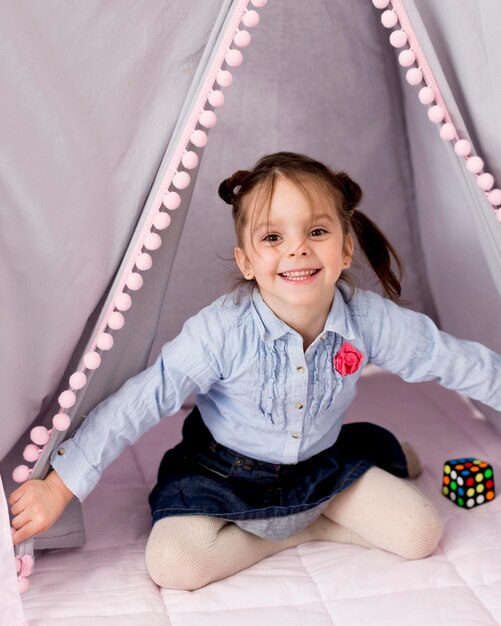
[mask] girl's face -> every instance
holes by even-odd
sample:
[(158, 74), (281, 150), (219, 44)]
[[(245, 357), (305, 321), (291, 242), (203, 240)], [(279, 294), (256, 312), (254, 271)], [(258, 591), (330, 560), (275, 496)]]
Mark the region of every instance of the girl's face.
[(306, 319), (315, 311), (325, 320), (331, 307), (336, 283), (343, 269), (350, 267), (354, 245), (350, 234), (343, 236), (340, 220), (326, 196), (311, 186), (310, 198), (293, 182), (284, 176), (279, 176), (276, 181), (268, 212), (254, 203), (257, 191), (247, 199), (248, 204), (245, 210), (258, 212), (248, 216), (244, 230), (242, 247), (235, 247), (235, 258), (244, 278), (256, 280), (263, 299), (279, 318), (286, 321), (297, 318), (298, 312), (303, 311)]

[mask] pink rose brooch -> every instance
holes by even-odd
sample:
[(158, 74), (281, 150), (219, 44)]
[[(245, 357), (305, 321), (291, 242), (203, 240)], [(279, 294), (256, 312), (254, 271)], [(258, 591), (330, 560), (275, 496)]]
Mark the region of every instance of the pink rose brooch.
[(349, 343), (345, 342), (334, 357), (333, 361), (334, 369), (343, 376), (354, 374), (359, 368), (365, 356)]

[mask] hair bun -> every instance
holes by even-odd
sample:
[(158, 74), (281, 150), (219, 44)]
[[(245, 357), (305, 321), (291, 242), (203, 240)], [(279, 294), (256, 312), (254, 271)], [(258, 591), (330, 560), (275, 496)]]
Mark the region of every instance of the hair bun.
[(250, 173), (248, 170), (239, 170), (231, 176), (221, 182), (218, 188), (218, 194), (222, 200), (223, 200), (228, 204), (233, 205), (238, 191), (236, 193), (235, 189), (241, 186)]

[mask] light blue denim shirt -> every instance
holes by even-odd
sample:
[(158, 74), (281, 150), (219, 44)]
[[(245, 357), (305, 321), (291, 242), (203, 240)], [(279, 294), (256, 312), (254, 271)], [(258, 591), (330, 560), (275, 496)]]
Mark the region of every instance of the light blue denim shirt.
[[(154, 365), (126, 382), (123, 387), (93, 410), (72, 438), (64, 443), (64, 455), (53, 453), (52, 464), (65, 483), (81, 501), (96, 485), (104, 468), (118, 456), (125, 446), (134, 442), (163, 417), (176, 413), (190, 394), (194, 394), (204, 421), (217, 441), (239, 453), (273, 463), (295, 464), (333, 445), (338, 436), (346, 410), (355, 397), (357, 383), (363, 368), (369, 361), (411, 382), (435, 379), (443, 385), (501, 410), (501, 357), (480, 344), (456, 339), (440, 331), (427, 316), (402, 308), (370, 291), (357, 290), (348, 302), (343, 290), (337, 289), (323, 332), (304, 352), (302, 337), (276, 316), (263, 301), (258, 290), (243, 289), (220, 298), (186, 322), (181, 333), (163, 347)], [(346, 341), (364, 356), (356, 372), (343, 376), (335, 370), (332, 360)]]

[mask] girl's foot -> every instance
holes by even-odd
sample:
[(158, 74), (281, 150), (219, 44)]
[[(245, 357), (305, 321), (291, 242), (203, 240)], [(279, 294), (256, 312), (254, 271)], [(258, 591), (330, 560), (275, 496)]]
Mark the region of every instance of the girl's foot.
[(409, 476), (410, 479), (414, 479), (418, 477), (422, 472), (422, 468), (420, 460), (415, 450), (412, 445), (408, 442), (401, 443), (401, 447), (406, 459), (408, 468)]

